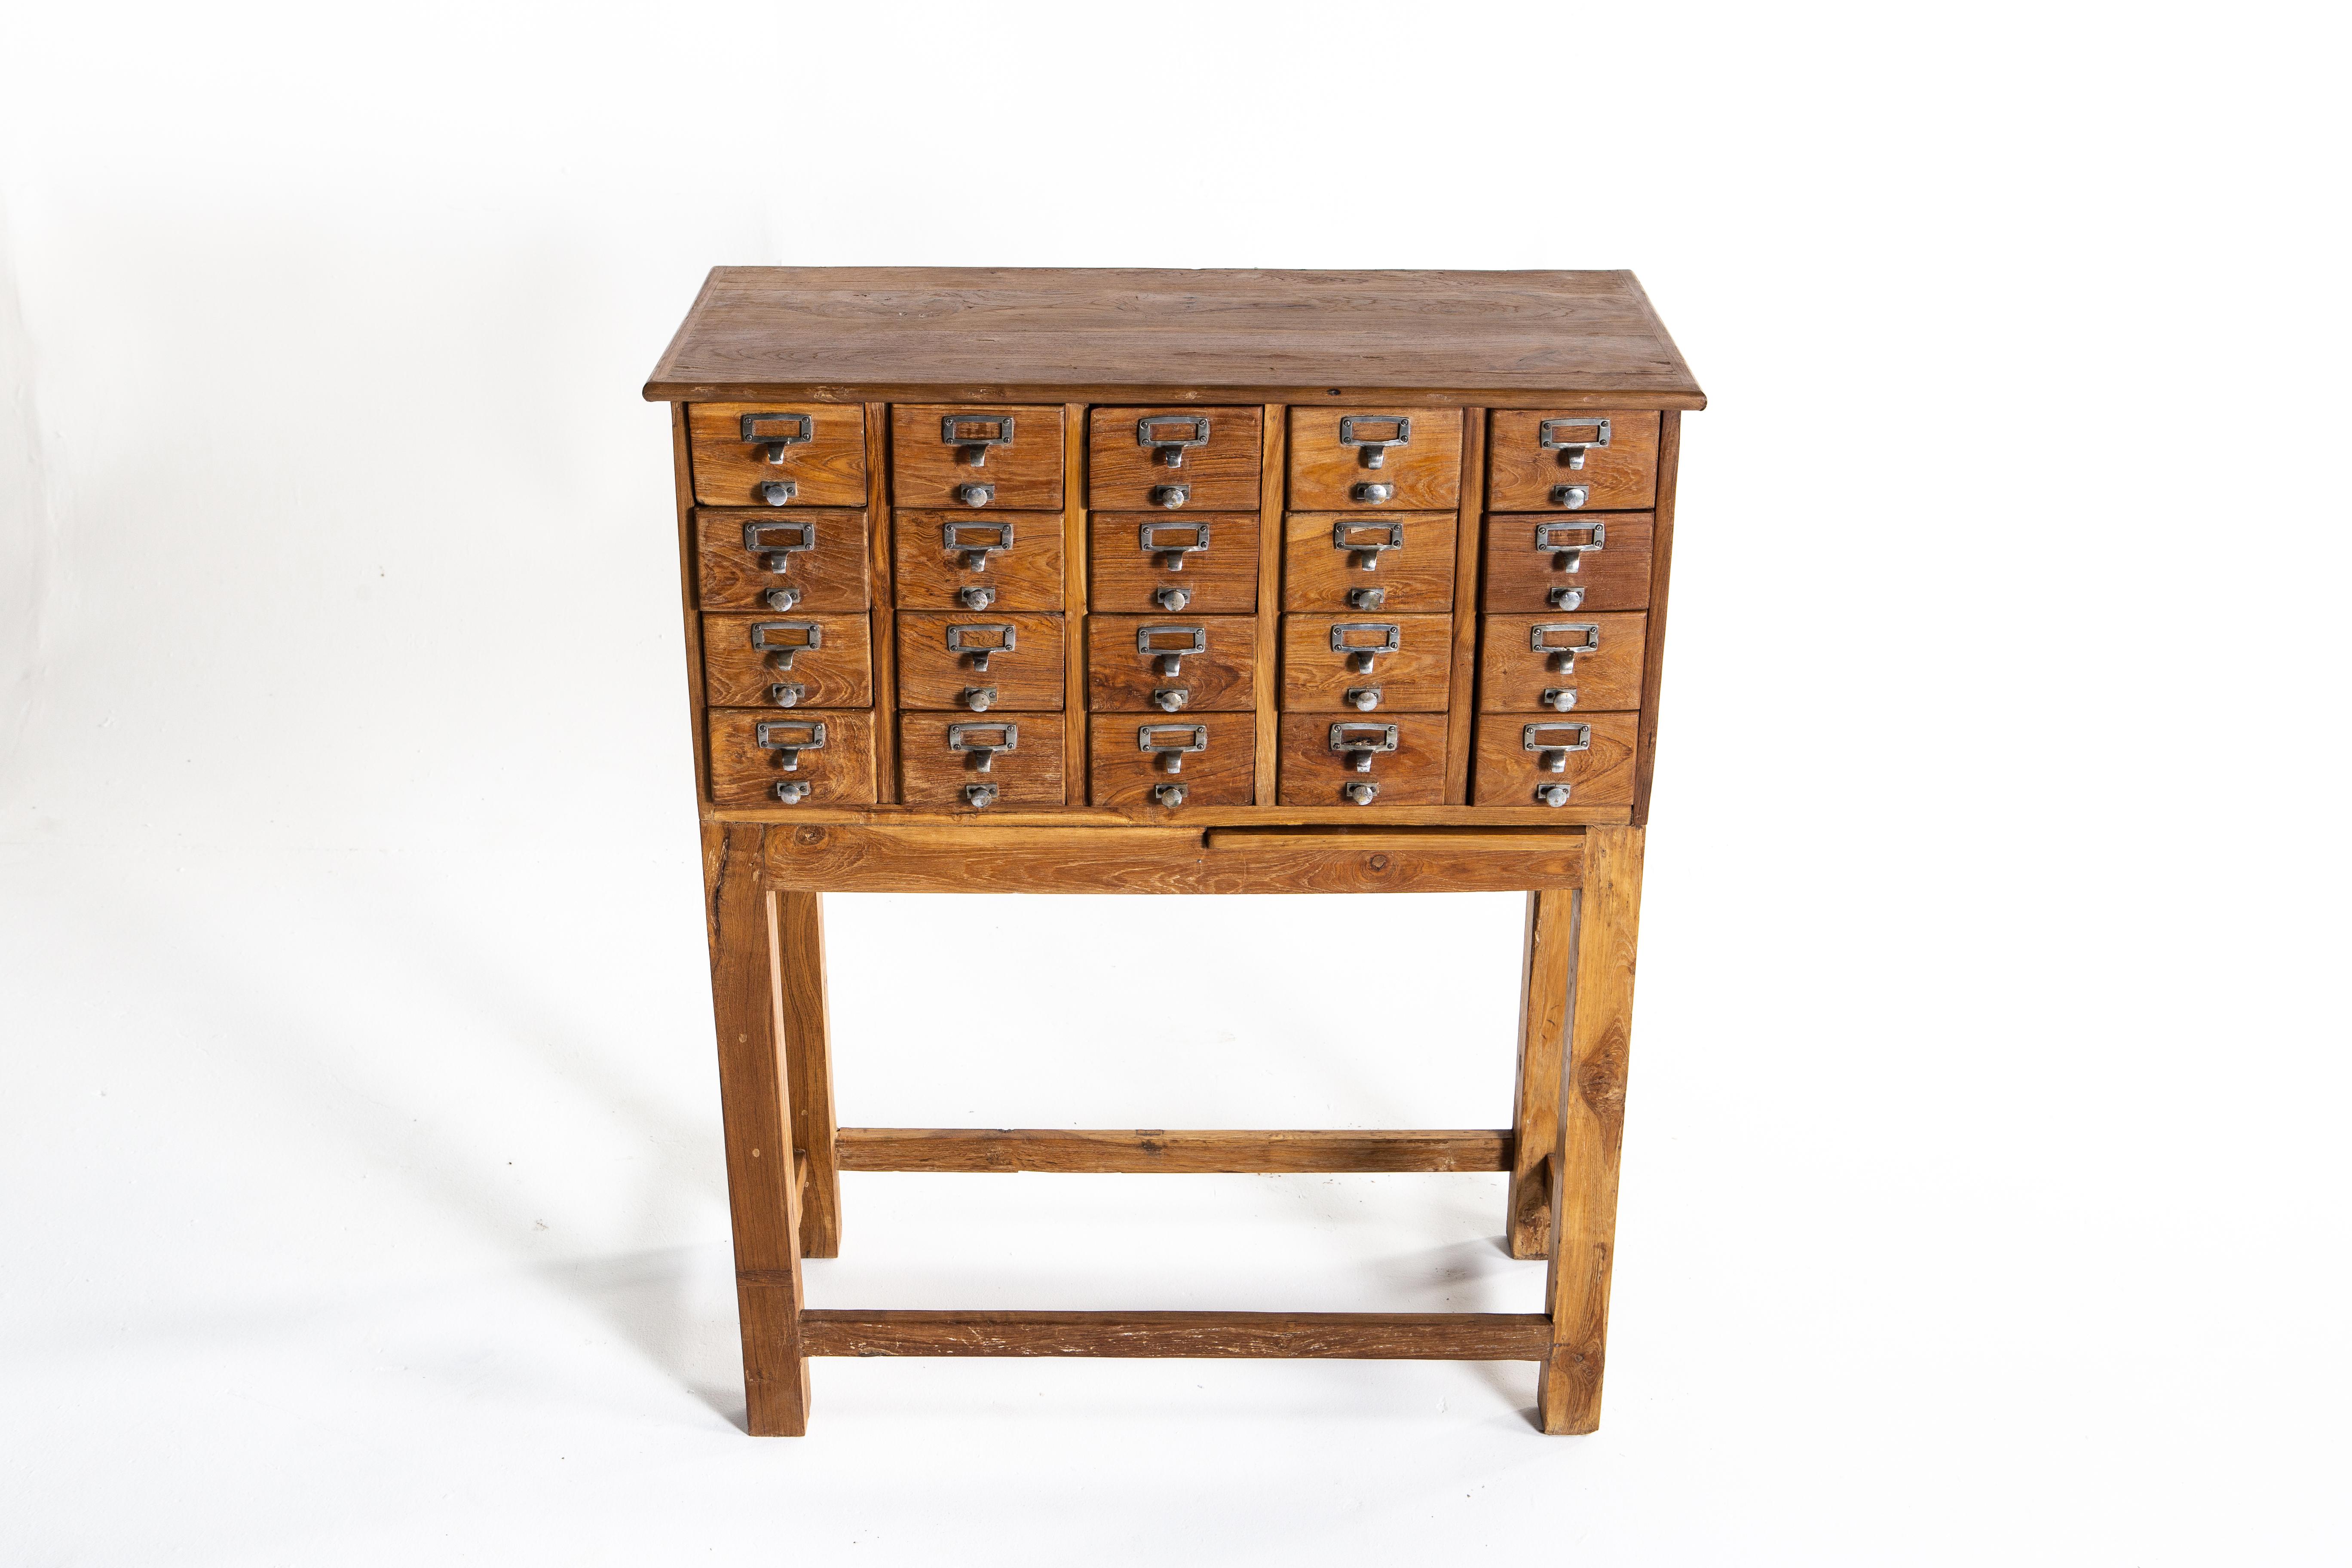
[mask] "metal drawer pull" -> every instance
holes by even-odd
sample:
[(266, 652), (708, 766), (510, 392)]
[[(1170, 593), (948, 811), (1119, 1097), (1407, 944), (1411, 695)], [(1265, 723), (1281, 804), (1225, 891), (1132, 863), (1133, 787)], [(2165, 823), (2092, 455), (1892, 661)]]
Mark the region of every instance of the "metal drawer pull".
[(1571, 789), (1570, 784), (1563, 783), (1549, 783), (1538, 785), (1534, 793), (1538, 803), (1552, 807), (1562, 807), (1569, 804)]
[(1549, 589), (1547, 595), (1549, 607), (1558, 610), (1573, 611), (1582, 607), (1587, 591), (1581, 586), (1567, 586)]
[[(947, 626), (944, 634), (944, 645), (950, 653), (971, 656), (974, 671), (987, 673), (992, 654), (1013, 652), (1017, 647), (1017, 630), (1011, 623), (966, 623)], [(992, 633), (1002, 639), (986, 647), (966, 641), (967, 637)]]
[[(771, 412), (743, 415), (739, 421), (740, 438), (745, 443), (762, 446), (764, 459), (772, 466), (785, 463), (788, 447), (810, 443), (814, 433), (813, 417), (805, 414)], [(782, 426), (791, 427), (782, 434), (761, 429), (762, 426)]]
[(985, 712), (997, 700), (997, 689), (993, 687), (965, 687), (960, 694), (960, 699), (971, 711)]
[(1346, 689), (1344, 698), (1346, 704), (1358, 710), (1370, 710), (1378, 706), (1382, 697), (1381, 688), (1376, 686), (1365, 687), (1350, 687)]
[(803, 590), (795, 584), (766, 590), (761, 596), (768, 608), (780, 612), (789, 612), (796, 608), (803, 596)]
[(952, 752), (966, 753), (966, 766), (973, 772), (989, 773), (992, 771), (993, 757), (998, 752), (1018, 751), (1018, 724), (1013, 722), (966, 722), (948, 725), (945, 746)]
[[(1161, 416), (1139, 418), (1137, 425), (1138, 446), (1152, 448), (1156, 459), (1168, 468), (1181, 468), (1184, 450), (1204, 447), (1208, 443), (1211, 426), (1208, 417), (1190, 416)], [(1155, 433), (1162, 427), (1180, 427), (1187, 433), (1174, 437)]]
[(1370, 805), (1377, 798), (1380, 785), (1376, 780), (1350, 781), (1343, 785), (1341, 792), (1343, 797), (1350, 803), (1360, 805)]
[(1549, 494), (1553, 504), (1570, 510), (1580, 509), (1588, 503), (1590, 492), (1589, 487), (1580, 485), (1560, 485), (1553, 488)]
[(1362, 588), (1352, 588), (1347, 591), (1346, 597), (1350, 608), (1361, 611), (1373, 611), (1383, 607), (1386, 589), (1379, 587)]
[(742, 530), (743, 548), (760, 555), (762, 570), (780, 574), (789, 570), (793, 554), (813, 550), (816, 543), (816, 526), (812, 519), (789, 521), (745, 523)]
[(948, 523), (941, 525), (942, 548), (948, 552), (961, 553), (963, 570), (977, 572), (987, 570), (989, 558), (994, 554), (1010, 552), (1015, 542), (1015, 528), (1011, 520), (998, 524)]
[(995, 488), (992, 484), (980, 483), (965, 483), (956, 487), (954, 493), (956, 500), (974, 508), (986, 506), (994, 497)]
[(758, 747), (777, 752), (777, 767), (785, 772), (798, 771), (801, 753), (805, 751), (824, 749), (827, 740), (827, 726), (822, 721), (761, 721), (755, 723), (755, 741)]
[[(1371, 673), (1376, 656), (1396, 653), (1401, 649), (1401, 625), (1397, 623), (1349, 622), (1333, 624), (1328, 635), (1329, 650), (1348, 655), (1348, 668), (1358, 673)], [(1381, 640), (1371, 646), (1350, 643), (1349, 637), (1367, 634), (1378, 637)]]
[[(822, 626), (814, 621), (759, 621), (750, 627), (751, 647), (767, 655), (765, 662), (772, 668), (784, 671), (792, 671), (795, 654), (819, 650), (823, 645)], [(797, 635), (801, 641), (790, 644), (771, 640), (774, 636)]]
[(992, 586), (969, 586), (958, 590), (958, 599), (961, 606), (968, 609), (983, 610), (992, 606), (998, 597), (998, 591)]
[(1190, 700), (1190, 689), (1183, 687), (1154, 689), (1151, 699), (1153, 704), (1164, 711), (1173, 712), (1181, 710)]
[[(1365, 468), (1377, 469), (1385, 467), (1386, 448), (1409, 445), (1412, 420), (1407, 416), (1343, 416), (1339, 422), (1339, 444), (1356, 447), (1360, 463)], [(1376, 426), (1386, 426), (1392, 428), (1393, 434), (1384, 439), (1360, 436), (1356, 429), (1360, 424)]]
[(1399, 729), (1397, 725), (1362, 722), (1339, 722), (1329, 726), (1328, 736), (1328, 750), (1344, 755), (1350, 771), (1370, 773), (1375, 753), (1394, 752), (1398, 748)]
[(1573, 709), (1578, 700), (1578, 692), (1576, 688), (1546, 688), (1541, 694), (1541, 700), (1543, 705), (1555, 710), (1564, 712)]
[(966, 804), (974, 808), (985, 808), (993, 805), (998, 797), (997, 786), (992, 783), (971, 783), (962, 787), (962, 796)]
[(1381, 552), (1402, 550), (1404, 542), (1404, 524), (1399, 521), (1383, 524), (1360, 524), (1342, 519), (1333, 524), (1332, 544), (1335, 549), (1350, 552), (1350, 565), (1367, 571), (1376, 570)]
[(770, 686), (769, 694), (772, 703), (776, 706), (788, 709), (799, 706), (805, 698), (806, 687), (800, 683), (774, 683)]
[[(1610, 445), (1611, 423), (1608, 418), (1547, 418), (1538, 425), (1539, 446), (1544, 449), (1562, 452), (1564, 467), (1576, 471), (1584, 468), (1588, 451), (1593, 447), (1606, 447)], [(1583, 438), (1571, 438), (1561, 432), (1589, 431), (1591, 435)]]
[(1350, 491), (1351, 499), (1366, 504), (1382, 504), (1394, 498), (1395, 489), (1394, 484), (1383, 482), (1366, 482), (1354, 485)]
[[(1588, 524), (1551, 523), (1537, 524), (1534, 549), (1554, 554), (1553, 569), (1570, 574), (1580, 572), (1583, 555), (1601, 552), (1605, 545), (1606, 533), (1605, 523), (1597, 520)], [(1590, 536), (1571, 542), (1570, 537), (1580, 534)]]
[(1209, 742), (1206, 725), (1146, 724), (1138, 729), (1139, 751), (1155, 753), (1157, 764), (1161, 771), (1172, 774), (1181, 772), (1183, 755), (1204, 752)]
[(972, 468), (983, 467), (991, 447), (1011, 446), (1014, 436), (1015, 420), (1013, 416), (948, 415), (941, 421), (941, 442), (957, 448), (957, 460)]
[[(1206, 521), (1186, 524), (1147, 522), (1139, 527), (1139, 547), (1160, 557), (1155, 563), (1161, 569), (1172, 572), (1182, 571), (1185, 555), (1208, 551), (1211, 542), (1211, 528)], [(1171, 535), (1189, 538), (1190, 542), (1169, 542)]]
[[(1205, 625), (1155, 624), (1139, 626), (1136, 635), (1136, 648), (1140, 653), (1155, 657), (1155, 672), (1162, 677), (1174, 678), (1181, 675), (1182, 658), (1189, 655), (1205, 655), (1207, 637)], [(1181, 638), (1180, 645), (1170, 647), (1160, 639)]]
[(1187, 786), (1181, 784), (1156, 784), (1152, 792), (1154, 804), (1163, 807), (1174, 807), (1183, 805), (1187, 797)]
[(797, 495), (797, 481), (764, 481), (757, 487), (758, 498), (767, 505), (782, 507), (792, 501)]
[(1151, 502), (1170, 510), (1182, 507), (1189, 499), (1190, 484), (1172, 484), (1153, 487), (1150, 493)]
[(806, 781), (778, 781), (774, 787), (774, 794), (781, 804), (787, 805), (797, 805), (813, 792), (814, 785)]
[[(1536, 623), (1529, 629), (1529, 650), (1549, 654), (1548, 668), (1558, 672), (1573, 674), (1576, 656), (1580, 652), (1597, 652), (1600, 646), (1600, 627), (1597, 623)], [(1550, 638), (1562, 636), (1574, 637), (1580, 640), (1562, 644), (1553, 643)]]
[(1180, 612), (1188, 607), (1192, 596), (1189, 589), (1175, 587), (1162, 587), (1154, 591), (1153, 599), (1156, 605), (1163, 610)]
[[(1591, 725), (1580, 722), (1545, 722), (1524, 725), (1522, 734), (1523, 750), (1538, 753), (1540, 766), (1546, 773), (1565, 773), (1568, 755), (1571, 752), (1590, 751)], [(1573, 735), (1572, 740), (1545, 738), (1560, 735)]]

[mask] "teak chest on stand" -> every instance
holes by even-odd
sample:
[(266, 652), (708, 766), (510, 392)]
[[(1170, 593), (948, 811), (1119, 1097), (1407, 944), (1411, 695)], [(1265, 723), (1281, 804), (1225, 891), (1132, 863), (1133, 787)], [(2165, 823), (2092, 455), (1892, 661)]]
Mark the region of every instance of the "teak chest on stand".
[[(1682, 413), (1706, 401), (1632, 274), (718, 268), (644, 390), (672, 411), (688, 673), (749, 1415), (755, 1435), (805, 1431), (812, 1355), (1304, 1356), (1536, 1361), (1545, 1431), (1589, 1433), (1599, 1420), (1645, 826), (1654, 758)], [(834, 1121), (820, 902), (824, 891), (1167, 893), (1475, 891), (1528, 891), (1517, 1100), (1509, 1130), (1162, 1131), (837, 1128)], [(803, 1305), (802, 1259), (838, 1254), (841, 1171), (1507, 1172), (1511, 1253), (1551, 1261), (1540, 1314), (816, 1310)]]

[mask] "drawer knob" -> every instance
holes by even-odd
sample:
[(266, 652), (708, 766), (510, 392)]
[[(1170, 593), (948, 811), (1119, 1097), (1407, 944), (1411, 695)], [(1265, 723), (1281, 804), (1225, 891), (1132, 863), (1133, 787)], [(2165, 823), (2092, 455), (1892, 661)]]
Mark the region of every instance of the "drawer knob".
[(1334, 549), (1349, 552), (1351, 567), (1366, 571), (1375, 570), (1383, 552), (1402, 550), (1404, 541), (1404, 524), (1401, 521), (1379, 524), (1370, 524), (1341, 520), (1333, 525), (1332, 542)]
[(741, 532), (745, 550), (759, 554), (762, 569), (772, 574), (788, 573), (793, 554), (814, 549), (816, 542), (816, 525), (813, 520), (798, 519), (788, 521), (746, 523)]
[(1548, 688), (1542, 692), (1541, 700), (1543, 705), (1555, 710), (1563, 712), (1573, 710), (1579, 695), (1575, 688)]
[(1181, 675), (1183, 657), (1201, 656), (1207, 654), (1205, 624), (1150, 624), (1139, 626), (1136, 635), (1136, 651), (1152, 658), (1155, 674), (1173, 679)]
[(1588, 503), (1590, 491), (1587, 486), (1564, 484), (1553, 487), (1549, 494), (1553, 504), (1570, 510), (1580, 509)]
[(1577, 654), (1599, 651), (1601, 627), (1597, 623), (1536, 623), (1529, 627), (1529, 650), (1548, 655), (1548, 668), (1557, 672), (1574, 674)]
[(786, 505), (795, 498), (797, 493), (797, 481), (764, 481), (756, 488), (759, 499), (768, 505), (779, 507)]
[[(975, 672), (987, 673), (992, 654), (1014, 652), (1017, 647), (1017, 629), (1011, 623), (965, 623), (949, 626), (944, 631), (944, 645), (950, 653), (969, 657)], [(974, 640), (981, 637), (995, 637), (996, 641), (984, 645)]]
[(966, 687), (961, 691), (959, 698), (971, 711), (985, 712), (996, 700), (998, 691), (992, 687)]
[[(1604, 417), (1562, 417), (1539, 421), (1538, 440), (1541, 448), (1559, 452), (1561, 464), (1573, 471), (1585, 468), (1587, 452), (1593, 447), (1608, 448), (1611, 439), (1611, 421)], [(1580, 496), (1578, 501), (1565, 504), (1582, 505)]]
[(975, 783), (965, 784), (962, 789), (962, 796), (967, 805), (975, 808), (985, 808), (993, 805), (998, 797), (998, 787), (992, 783)]
[(980, 773), (992, 772), (993, 756), (999, 752), (1013, 752), (1018, 749), (1018, 725), (1016, 721), (953, 723), (947, 727), (946, 746), (952, 752), (964, 753), (968, 769)]
[(1010, 520), (995, 524), (948, 523), (941, 526), (942, 547), (946, 552), (961, 554), (962, 569), (973, 572), (986, 571), (992, 555), (1009, 552), (1016, 542), (1015, 526)]
[(1150, 493), (1152, 503), (1165, 509), (1173, 510), (1182, 507), (1189, 499), (1190, 484), (1171, 484), (1153, 487)]
[(788, 612), (797, 607), (803, 596), (803, 591), (798, 585), (789, 585), (766, 590), (762, 596), (769, 608), (781, 612)]
[(1564, 783), (1551, 783), (1538, 785), (1535, 792), (1535, 798), (1542, 805), (1552, 807), (1562, 807), (1569, 804), (1571, 786)]
[(1360, 611), (1371, 611), (1381, 609), (1384, 605), (1385, 589), (1381, 587), (1353, 588), (1347, 591), (1347, 601), (1351, 608)]
[(1579, 573), (1584, 554), (1601, 552), (1605, 546), (1606, 524), (1597, 520), (1588, 523), (1540, 523), (1535, 529), (1535, 549), (1554, 554), (1553, 568), (1563, 573)]
[(773, 793), (780, 803), (785, 805), (796, 805), (808, 796), (813, 789), (813, 784), (806, 781), (778, 781)]
[(1137, 426), (1137, 445), (1152, 449), (1155, 459), (1171, 469), (1182, 467), (1184, 450), (1204, 447), (1209, 440), (1210, 420), (1203, 416), (1161, 416), (1139, 418)]
[(1586, 590), (1581, 586), (1551, 588), (1548, 594), (1548, 601), (1552, 609), (1572, 611), (1581, 607), (1586, 595)]
[(799, 683), (774, 683), (770, 686), (769, 693), (772, 703), (781, 708), (796, 708), (805, 699), (806, 691), (805, 685)]
[(1189, 700), (1190, 693), (1189, 687), (1158, 688), (1152, 693), (1151, 700), (1160, 710), (1172, 712), (1181, 710)]
[(955, 447), (957, 461), (974, 468), (983, 467), (990, 448), (1013, 444), (1016, 419), (1011, 416), (964, 415), (943, 416), (941, 426), (941, 442)]
[(1163, 807), (1175, 807), (1183, 805), (1187, 797), (1187, 786), (1182, 784), (1154, 784), (1152, 793), (1154, 804)]
[(815, 621), (768, 621), (754, 623), (750, 629), (750, 647), (765, 654), (765, 662), (770, 668), (788, 672), (793, 669), (796, 654), (822, 649), (823, 644), (823, 627)]
[(1181, 572), (1186, 554), (1204, 552), (1210, 547), (1211, 529), (1206, 521), (1185, 524), (1165, 523), (1143, 523), (1139, 530), (1139, 548), (1156, 555), (1155, 564), (1164, 571)]
[[(1342, 416), (1339, 423), (1339, 443), (1356, 447), (1360, 463), (1364, 468), (1376, 469), (1384, 468), (1387, 448), (1410, 445), (1412, 423), (1410, 416)], [(1376, 433), (1384, 428), (1389, 432), (1384, 437)], [(1385, 495), (1374, 499), (1390, 499)]]
[(1364, 482), (1354, 485), (1350, 491), (1351, 499), (1365, 504), (1381, 504), (1394, 499), (1395, 485), (1385, 482)]
[(958, 600), (961, 606), (970, 609), (980, 610), (989, 608), (998, 598), (998, 591), (994, 586), (964, 586), (958, 593)]
[(1138, 728), (1138, 750), (1154, 754), (1156, 765), (1163, 772), (1171, 774), (1181, 773), (1183, 755), (1203, 752), (1208, 744), (1208, 731), (1205, 725), (1146, 724)]
[(995, 487), (991, 483), (964, 483), (956, 487), (954, 493), (955, 499), (963, 504), (975, 508), (986, 506), (994, 498)]
[(1344, 785), (1341, 792), (1344, 798), (1353, 805), (1367, 805), (1373, 803), (1379, 794), (1379, 784), (1375, 781), (1352, 781)]
[(1163, 587), (1154, 591), (1154, 603), (1163, 610), (1181, 611), (1186, 608), (1192, 601), (1192, 595), (1188, 589), (1178, 587)]
[(1394, 752), (1398, 749), (1399, 727), (1393, 724), (1346, 721), (1330, 725), (1328, 733), (1328, 750), (1342, 755), (1350, 771), (1370, 773), (1375, 754)]
[(1569, 753), (1590, 751), (1591, 726), (1587, 722), (1546, 722), (1522, 726), (1522, 750), (1538, 754), (1539, 767), (1546, 773), (1564, 773)]
[(1345, 700), (1347, 705), (1358, 710), (1370, 710), (1378, 706), (1382, 697), (1381, 689), (1376, 686), (1367, 687), (1351, 687), (1345, 689)]

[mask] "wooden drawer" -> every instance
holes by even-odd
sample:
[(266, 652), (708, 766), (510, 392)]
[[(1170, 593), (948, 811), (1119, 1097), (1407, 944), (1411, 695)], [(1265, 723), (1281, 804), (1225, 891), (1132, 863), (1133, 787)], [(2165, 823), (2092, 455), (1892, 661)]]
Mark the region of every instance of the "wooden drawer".
[(1654, 412), (1495, 410), (1489, 418), (1487, 507), (1496, 511), (1583, 510), (1646, 510), (1654, 500), (1659, 415)]
[(1055, 614), (904, 611), (897, 616), (897, 647), (900, 707), (914, 710), (1059, 711), (1065, 705), (1065, 617)]
[[(1278, 804), (1301, 806), (1442, 805), (1447, 721), (1443, 713), (1379, 715), (1325, 712), (1285, 714), (1281, 719)], [(1368, 784), (1374, 787), (1364, 799), (1352, 793)]]
[(1063, 506), (1064, 441), (1061, 406), (894, 405), (892, 409), (891, 470), (893, 503), (901, 508), (976, 508), (1058, 510)]
[(908, 713), (899, 720), (899, 758), (902, 803), (909, 806), (981, 810), (992, 806), (1059, 806), (1066, 804), (1064, 719), (1055, 713), (1017, 713), (996, 715)]
[(1255, 513), (1185, 514), (1097, 511), (1090, 518), (1090, 607), (1112, 613), (1250, 614), (1257, 607), (1259, 521)]
[(867, 615), (729, 615), (702, 616), (706, 703), (712, 708), (860, 708), (873, 705), (870, 630)]
[(843, 612), (866, 610), (871, 605), (871, 566), (865, 511), (810, 510), (782, 517), (771, 510), (696, 510), (698, 605), (705, 611)]
[(1485, 572), (1481, 607), (1488, 611), (1625, 611), (1647, 608), (1652, 568), (1653, 517), (1648, 512), (1563, 517), (1554, 514), (1491, 515), (1486, 520)]
[(900, 607), (949, 609), (1059, 610), (1065, 604), (1063, 518), (1059, 512), (981, 514), (962, 511), (899, 511), (894, 514), (895, 601)]
[(1284, 609), (1337, 614), (1445, 612), (1453, 608), (1456, 515), (1452, 512), (1416, 512), (1370, 517), (1360, 513), (1295, 512), (1285, 518)]
[(707, 713), (711, 800), (721, 808), (793, 805), (872, 805), (877, 800), (873, 716), (869, 711), (814, 710), (792, 712), (711, 709)]
[(1254, 617), (1088, 616), (1086, 627), (1088, 651), (1088, 706), (1095, 710), (1123, 712), (1248, 711), (1254, 707), (1256, 622)]
[[(1435, 712), (1447, 707), (1451, 657), (1451, 616), (1429, 615), (1347, 616), (1297, 614), (1282, 616), (1282, 708), (1292, 710), (1332, 713), (1349, 711)], [(1369, 670), (1356, 668), (1369, 653)]]
[(688, 417), (694, 492), (698, 503), (722, 507), (864, 507), (868, 500), (863, 405), (755, 404), (691, 404)]
[(1360, 407), (1294, 407), (1289, 410), (1288, 508), (1302, 511), (1385, 508), (1394, 510), (1452, 509), (1457, 502), (1462, 464), (1462, 416), (1459, 409), (1370, 409)]
[(1645, 613), (1564, 616), (1491, 616), (1481, 618), (1478, 704), (1484, 712), (1527, 713), (1631, 710), (1640, 707), (1647, 624)]
[(1093, 509), (1253, 510), (1259, 508), (1263, 411), (1256, 406), (1096, 409), (1089, 415), (1087, 504)]
[[(1472, 803), (1478, 805), (1630, 805), (1633, 800), (1637, 713), (1597, 713), (1573, 718), (1532, 718), (1525, 715), (1489, 713), (1478, 717)], [(1555, 798), (1546, 792), (1564, 784), (1567, 792)]]
[(1101, 715), (1092, 721), (1089, 734), (1091, 805), (1110, 806), (1245, 805), (1253, 804), (1256, 721), (1251, 713), (1215, 712), (1147, 719), (1139, 715)]

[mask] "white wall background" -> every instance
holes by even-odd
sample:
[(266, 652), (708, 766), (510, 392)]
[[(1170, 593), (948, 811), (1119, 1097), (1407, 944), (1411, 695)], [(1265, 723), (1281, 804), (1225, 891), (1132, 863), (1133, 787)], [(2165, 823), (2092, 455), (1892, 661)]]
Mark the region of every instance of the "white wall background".
[[(793, 5), (0, 6), (0, 1557), (13, 1563), (725, 1561), (1402, 1561), (1475, 1544), (1621, 1563), (2343, 1562), (2344, 1058), (2342, 107), (2336, 16), (2315, 5), (1673, 6), (796, 6)], [(1588, 1440), (1534, 1436), (1531, 1367), (821, 1362), (816, 1435), (797, 1445), (742, 1438), (696, 879), (664, 414), (635, 393), (709, 265), (729, 263), (1636, 268), (1715, 401), (1688, 421), (1607, 1424)], [(1049, 1125), (1486, 1125), (1507, 1118), (1515, 900), (834, 900), (844, 1120)], [(1541, 1269), (1500, 1258), (1496, 1178), (850, 1178), (848, 1252), (810, 1270), (819, 1305), (1531, 1308)], [(1101, 965), (1073, 989), (1040, 941), (1097, 942)], [(1127, 1001), (1154, 987), (1185, 998), (1181, 1026), (1142, 1028)]]

